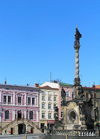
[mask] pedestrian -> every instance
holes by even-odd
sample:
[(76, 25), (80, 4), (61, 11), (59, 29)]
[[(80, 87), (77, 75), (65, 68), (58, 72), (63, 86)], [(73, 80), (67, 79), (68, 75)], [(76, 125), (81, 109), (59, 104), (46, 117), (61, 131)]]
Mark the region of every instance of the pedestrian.
[(6, 134), (6, 129), (5, 131), (5, 136)]
[(51, 136), (52, 127), (51, 129), (51, 125), (49, 131), (50, 129), (50, 134)]

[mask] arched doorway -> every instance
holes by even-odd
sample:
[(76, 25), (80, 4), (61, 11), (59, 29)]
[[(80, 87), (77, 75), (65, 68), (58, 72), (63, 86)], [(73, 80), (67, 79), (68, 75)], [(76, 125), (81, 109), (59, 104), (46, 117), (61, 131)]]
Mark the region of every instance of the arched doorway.
[(26, 125), (24, 124), (18, 124), (18, 134), (25, 134), (26, 132)]
[(22, 117), (21, 111), (22, 110), (18, 111), (18, 117), (17, 115), (18, 119), (19, 119), (23, 118)]

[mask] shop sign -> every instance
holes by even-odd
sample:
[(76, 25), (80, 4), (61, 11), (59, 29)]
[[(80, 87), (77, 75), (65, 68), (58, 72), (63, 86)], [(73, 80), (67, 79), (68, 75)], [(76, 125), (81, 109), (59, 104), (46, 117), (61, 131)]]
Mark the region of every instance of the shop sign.
[(54, 123), (56, 121), (54, 120), (48, 120), (47, 123)]

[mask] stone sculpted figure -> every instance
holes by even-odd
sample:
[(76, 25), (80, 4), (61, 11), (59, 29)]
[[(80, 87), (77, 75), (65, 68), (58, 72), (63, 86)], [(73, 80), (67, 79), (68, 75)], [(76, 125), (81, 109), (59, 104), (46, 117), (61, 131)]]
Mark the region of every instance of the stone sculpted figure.
[(63, 86), (61, 92), (61, 97), (64, 98), (65, 98), (66, 94), (65, 89), (64, 91)]
[(76, 28), (75, 40), (78, 42), (79, 42), (79, 40), (82, 36), (79, 31), (77, 27)]

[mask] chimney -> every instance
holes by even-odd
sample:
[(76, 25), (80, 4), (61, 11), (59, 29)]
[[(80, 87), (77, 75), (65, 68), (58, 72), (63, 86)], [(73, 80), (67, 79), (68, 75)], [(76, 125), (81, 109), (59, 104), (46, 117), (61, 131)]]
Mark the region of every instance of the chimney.
[(3, 83), (6, 84), (6, 81)]
[(35, 87), (39, 87), (39, 84), (37, 83), (34, 84)]
[(29, 84), (26, 85), (29, 86)]

